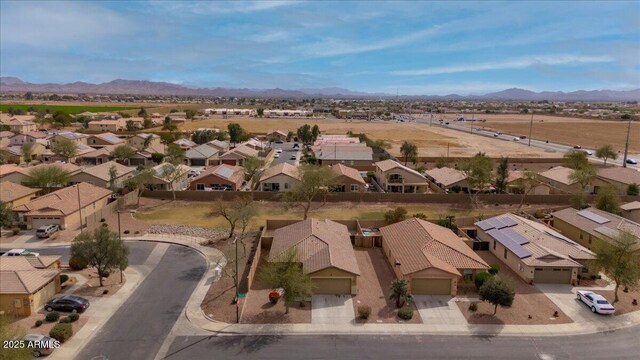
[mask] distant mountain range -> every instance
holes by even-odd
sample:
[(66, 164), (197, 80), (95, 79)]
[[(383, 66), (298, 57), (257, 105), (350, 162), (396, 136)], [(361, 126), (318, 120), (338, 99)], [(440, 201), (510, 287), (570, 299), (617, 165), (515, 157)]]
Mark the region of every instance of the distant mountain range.
[[(125, 95), (202, 96), (221, 97), (287, 98), (396, 98), (393, 94), (359, 92), (336, 87), (324, 88), (307, 88), (291, 90), (277, 88), (271, 89), (225, 88), (197, 88), (164, 82), (156, 82), (140, 80), (125, 80), (119, 79), (104, 83), (96, 84), (81, 82), (62, 84), (49, 83), (45, 84), (36, 84), (23, 81), (16, 77), (0, 77), (0, 91), (7, 92), (24, 92), (28, 91), (46, 93)], [(535, 92), (523, 89), (513, 88), (502, 91), (481, 95), (474, 95), (464, 96), (453, 94), (442, 96), (418, 95), (400, 97), (404, 99), (446, 100), (481, 100), (550, 101), (640, 101), (640, 89), (628, 90), (598, 90), (588, 91), (582, 90), (571, 92)]]

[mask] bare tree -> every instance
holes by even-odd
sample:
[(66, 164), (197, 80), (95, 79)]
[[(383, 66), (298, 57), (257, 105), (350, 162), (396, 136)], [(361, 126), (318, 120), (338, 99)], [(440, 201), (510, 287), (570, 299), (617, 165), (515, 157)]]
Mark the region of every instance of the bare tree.
[[(303, 218), (306, 219), (311, 208), (313, 201), (318, 200), (317, 198), (330, 192), (331, 187), (337, 183), (338, 179), (335, 175), (335, 172), (328, 167), (324, 166), (304, 165), (299, 167), (300, 177), (300, 183), (292, 188), (291, 191), (282, 194), (282, 198), (285, 202), (285, 206), (289, 207), (298, 206), (302, 208), (304, 212)], [(319, 204), (318, 208), (324, 205), (327, 202), (323, 201)]]

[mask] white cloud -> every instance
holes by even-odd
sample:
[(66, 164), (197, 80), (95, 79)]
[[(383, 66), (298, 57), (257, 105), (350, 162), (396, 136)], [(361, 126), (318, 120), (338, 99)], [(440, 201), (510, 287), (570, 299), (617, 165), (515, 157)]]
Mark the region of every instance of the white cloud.
[(283, 1), (273, 0), (275, 1), (230, 1), (226, 2), (210, 1), (198, 2), (176, 1), (156, 1), (152, 4), (157, 7), (174, 11), (187, 11), (194, 14), (205, 15), (227, 14), (234, 13), (248, 13), (273, 10), (279, 8), (298, 4), (300, 1), (295, 0)]
[(552, 55), (548, 56), (539, 56), (526, 58), (512, 59), (511, 60), (482, 63), (427, 68), (423, 69), (403, 70), (390, 72), (395, 75), (409, 75), (413, 76), (424, 75), (435, 75), (468, 72), (474, 72), (492, 70), (521, 69), (539, 65), (560, 65), (575, 64), (602, 63), (614, 62), (613, 58), (605, 56), (587, 56), (565, 55)]

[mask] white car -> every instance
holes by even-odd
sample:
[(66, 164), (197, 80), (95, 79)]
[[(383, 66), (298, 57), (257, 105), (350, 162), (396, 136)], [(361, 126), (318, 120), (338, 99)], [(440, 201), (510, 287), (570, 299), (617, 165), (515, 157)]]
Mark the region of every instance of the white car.
[(284, 151), (280, 148), (278, 148), (277, 150), (276, 148), (276, 153), (281, 153)]
[(589, 150), (583, 150), (586, 155), (591, 156), (593, 155), (593, 151)]
[(593, 292), (584, 290), (579, 290), (581, 291), (577, 291), (577, 299), (589, 306), (592, 312), (602, 314), (612, 314), (616, 311), (613, 305), (612, 305), (602, 296)]
[(514, 136), (513, 141), (520, 141), (520, 138), (519, 137), (515, 137)]
[(275, 153), (274, 156), (274, 158), (279, 158), (280, 157), (280, 153)]
[(1, 256), (38, 256), (41, 254), (34, 252), (30, 252), (29, 250), (23, 249), (12, 249), (2, 254)]

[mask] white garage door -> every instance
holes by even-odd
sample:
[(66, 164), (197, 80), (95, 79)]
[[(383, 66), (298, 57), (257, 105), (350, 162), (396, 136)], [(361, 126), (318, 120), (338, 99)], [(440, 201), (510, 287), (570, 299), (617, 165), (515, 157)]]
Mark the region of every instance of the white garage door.
[(60, 218), (50, 217), (32, 217), (32, 228), (35, 229), (45, 225), (57, 225), (62, 226), (62, 223)]

